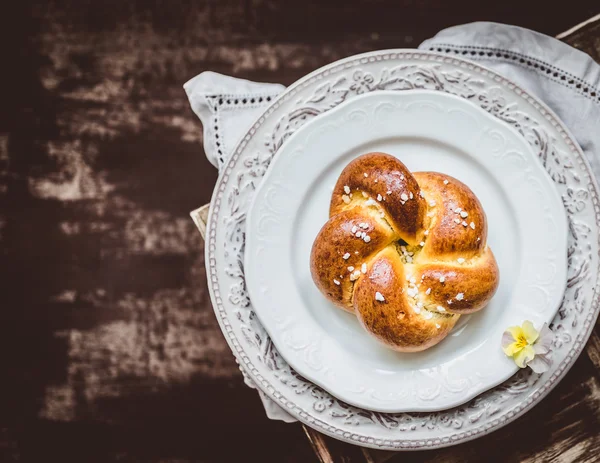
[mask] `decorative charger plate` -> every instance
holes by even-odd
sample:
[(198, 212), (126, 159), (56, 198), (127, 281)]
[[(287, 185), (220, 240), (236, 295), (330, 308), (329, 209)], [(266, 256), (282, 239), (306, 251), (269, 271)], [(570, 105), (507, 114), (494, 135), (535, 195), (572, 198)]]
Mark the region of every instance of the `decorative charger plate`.
[[(517, 85), (494, 72), (471, 62), (434, 53), (409, 50), (386, 50), (350, 57), (319, 69), (290, 86), (260, 117), (241, 140), (220, 176), (213, 195), (207, 229), (206, 262), (211, 298), (219, 323), (232, 350), (245, 371), (262, 391), (294, 417), (324, 433), (353, 444), (395, 450), (443, 447), (476, 438), (509, 423), (538, 403), (564, 376), (584, 347), (598, 314), (598, 262), (600, 209), (597, 185), (585, 156), (565, 127), (546, 106)], [(273, 157), (286, 139), (309, 120), (360, 94), (381, 90), (405, 91), (415, 89), (425, 89), (453, 94), (472, 102), (517, 130), (539, 157), (562, 198), (569, 226), (567, 282), (563, 300), (551, 327), (555, 334), (552, 367), (540, 376), (528, 369), (522, 370), (505, 382), (458, 407), (440, 412), (398, 413), (373, 412), (346, 404), (297, 374), (279, 354), (255, 313), (247, 292), (244, 273), (245, 219), (253, 196)]]
[[(438, 411), (459, 405), (514, 375), (519, 367), (503, 353), (500, 343), (504, 329), (529, 319), (538, 327), (553, 320), (564, 294), (567, 265), (567, 224), (561, 198), (533, 150), (518, 131), (464, 98), (425, 89), (403, 92), (383, 91), (367, 93), (343, 103), (299, 128), (279, 149), (259, 187), (247, 217), (245, 261), (245, 277), (252, 305), (279, 353), (296, 372), (347, 403), (379, 412)], [(356, 317), (335, 307), (317, 290), (310, 275), (310, 257), (313, 241), (328, 217), (331, 192), (343, 168), (355, 157), (375, 150), (395, 155), (412, 171), (438, 171), (459, 179), (473, 190), (486, 211), (489, 235), (487, 242), (495, 254), (500, 271), (500, 287), (487, 307), (475, 314), (461, 317), (453, 332), (439, 344), (423, 352), (402, 354), (388, 349), (366, 333)]]

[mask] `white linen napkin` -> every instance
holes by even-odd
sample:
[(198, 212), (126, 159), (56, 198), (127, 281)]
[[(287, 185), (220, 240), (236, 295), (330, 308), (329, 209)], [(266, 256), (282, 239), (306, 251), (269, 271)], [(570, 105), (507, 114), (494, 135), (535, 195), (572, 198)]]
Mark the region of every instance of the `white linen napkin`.
[[(480, 62), (485, 66), (495, 70), (519, 84), (545, 102), (565, 123), (581, 146), (587, 157), (597, 178), (600, 178), (600, 66), (589, 56), (554, 38), (519, 27), (487, 22), (479, 22), (444, 29), (432, 38), (423, 42), (418, 49), (435, 51)], [(192, 108), (201, 120), (204, 128), (204, 148), (209, 161), (219, 169), (225, 164), (238, 141), (271, 102), (285, 87), (278, 84), (257, 83), (209, 72), (204, 72), (188, 81), (184, 86)], [(268, 418), (290, 422), (296, 420), (259, 390)], [(241, 367), (247, 386), (256, 387)]]

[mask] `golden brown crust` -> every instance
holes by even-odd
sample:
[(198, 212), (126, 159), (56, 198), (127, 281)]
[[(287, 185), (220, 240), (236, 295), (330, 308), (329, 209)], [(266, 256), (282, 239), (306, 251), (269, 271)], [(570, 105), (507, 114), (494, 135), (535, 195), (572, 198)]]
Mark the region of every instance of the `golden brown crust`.
[[(394, 350), (409, 352), (421, 351), (435, 345), (443, 339), (453, 327), (460, 316), (452, 314), (442, 314), (422, 308), (410, 303), (405, 288), (397, 283), (407, 281), (404, 266), (398, 258), (396, 251), (391, 245), (375, 257), (368, 268), (366, 276), (357, 281), (354, 294), (354, 307), (356, 315), (365, 329)], [(373, 296), (379, 292), (384, 300), (378, 300)]]
[(421, 227), (427, 205), (421, 196), (418, 183), (404, 164), (394, 157), (384, 153), (370, 153), (359, 157), (350, 163), (342, 172), (333, 191), (330, 209), (330, 217), (347, 209), (349, 205), (344, 202), (343, 198), (348, 190), (351, 194), (352, 206), (365, 203), (370, 198), (380, 204), (387, 212), (387, 219), (394, 230), (405, 241), (412, 244), (416, 243), (416, 233)]
[[(318, 288), (333, 302), (338, 306), (353, 312), (351, 300), (353, 284), (351, 277), (353, 273), (361, 271), (362, 264), (366, 262), (374, 252), (396, 239), (396, 236), (387, 224), (375, 213), (355, 208), (333, 216), (323, 227), (314, 243), (311, 254), (311, 273)], [(356, 233), (365, 233), (365, 238), (357, 237)], [(364, 242), (367, 235), (370, 242)]]
[(468, 187), (456, 179), (449, 176), (433, 172), (417, 172), (413, 174), (428, 200), (430, 218), (429, 235), (420, 258), (425, 261), (441, 257), (446, 258), (452, 256), (468, 258), (480, 253), (486, 247), (487, 237), (487, 222), (485, 214), (478, 199)]
[[(425, 291), (431, 287), (430, 295), (423, 295), (423, 301), (426, 305), (443, 307), (448, 313), (466, 314), (480, 310), (487, 304), (498, 288), (499, 280), (499, 271), (494, 257), (490, 248), (486, 248), (482, 255), (474, 259), (466, 261), (462, 264), (454, 262), (443, 262), (417, 265), (418, 271), (416, 275)], [(443, 282), (439, 281), (443, 277)]]
[(314, 242), (311, 254), (311, 273), (316, 285), (325, 296), (339, 307), (356, 314), (365, 329), (394, 350), (410, 352), (423, 350), (440, 342), (454, 326), (460, 315), (480, 310), (488, 303), (498, 287), (499, 273), (493, 253), (487, 246), (487, 221), (480, 202), (469, 188), (455, 178), (435, 172), (410, 173), (404, 164), (392, 156), (382, 153), (369, 153), (354, 160), (342, 172), (334, 189), (330, 207), (330, 219), (323, 227)]

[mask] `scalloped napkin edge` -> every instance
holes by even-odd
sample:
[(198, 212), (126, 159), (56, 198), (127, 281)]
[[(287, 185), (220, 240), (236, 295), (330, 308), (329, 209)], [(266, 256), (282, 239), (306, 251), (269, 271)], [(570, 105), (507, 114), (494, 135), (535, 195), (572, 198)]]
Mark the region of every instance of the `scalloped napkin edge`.
[[(547, 104), (569, 128), (585, 153), (596, 177), (600, 178), (600, 133), (597, 129), (600, 125), (600, 66), (588, 55), (554, 38), (520, 27), (488, 22), (477, 22), (445, 29), (419, 45), (418, 49), (438, 52), (473, 60), (500, 73), (527, 89)], [(228, 160), (238, 141), (284, 88), (281, 84), (259, 83), (207, 71), (185, 82), (184, 87), (192, 108), (201, 121), (204, 129), (204, 149), (208, 160), (220, 170)], [(267, 417), (271, 419), (289, 422), (297, 421), (258, 389)], [(204, 206), (189, 213), (204, 238), (208, 207)], [(246, 385), (257, 390), (257, 387), (240, 365)]]

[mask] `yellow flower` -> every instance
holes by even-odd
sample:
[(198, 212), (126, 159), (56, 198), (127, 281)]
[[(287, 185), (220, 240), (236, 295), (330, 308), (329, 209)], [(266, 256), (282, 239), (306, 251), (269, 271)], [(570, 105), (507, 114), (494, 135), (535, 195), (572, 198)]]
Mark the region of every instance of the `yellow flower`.
[(520, 368), (524, 368), (530, 362), (534, 359), (536, 352), (533, 346), (539, 337), (539, 333), (534, 327), (532, 322), (527, 320), (520, 326), (514, 326), (510, 327), (504, 332), (502, 340), (502, 347), (505, 354), (513, 358), (515, 362)]

